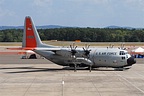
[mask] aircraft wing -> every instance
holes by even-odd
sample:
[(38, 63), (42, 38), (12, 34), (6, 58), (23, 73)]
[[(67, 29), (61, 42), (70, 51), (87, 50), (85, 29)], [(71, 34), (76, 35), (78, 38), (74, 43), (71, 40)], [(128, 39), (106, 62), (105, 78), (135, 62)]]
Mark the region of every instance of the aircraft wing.
[(32, 50), (36, 50), (47, 51), (59, 51), (63, 49), (60, 48), (35, 48)]
[[(41, 47), (43, 48), (38, 47), (33, 49), (33, 50), (37, 50), (46, 51), (71, 51), (71, 48), (65, 48), (61, 47), (53, 48), (45, 48)], [(83, 49), (79, 48), (77, 48), (76, 51), (83, 51)]]
[(25, 48), (21, 47), (16, 47), (18, 48), (7, 48), (5, 49), (12, 50), (32, 50), (36, 48), (32, 47), (23, 47)]
[(12, 50), (35, 50), (48, 51), (65, 51), (63, 50), (68, 51), (70, 51), (70, 48), (59, 48), (61, 47), (53, 48), (49, 48), (39, 47), (33, 48), (35, 47), (29, 47), (21, 48), (23, 47), (19, 47), (17, 48), (7, 48), (5, 49)]

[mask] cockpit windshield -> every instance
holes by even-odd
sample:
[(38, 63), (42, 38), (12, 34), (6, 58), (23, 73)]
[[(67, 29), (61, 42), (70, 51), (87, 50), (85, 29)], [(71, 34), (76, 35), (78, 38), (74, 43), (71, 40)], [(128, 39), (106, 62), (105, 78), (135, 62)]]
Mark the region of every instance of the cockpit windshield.
[(128, 52), (122, 51), (120, 51), (119, 55), (124, 55), (128, 54)]
[(124, 51), (120, 51), (119, 55), (125, 55), (126, 53)]
[(128, 54), (128, 52), (125, 52), (125, 54)]

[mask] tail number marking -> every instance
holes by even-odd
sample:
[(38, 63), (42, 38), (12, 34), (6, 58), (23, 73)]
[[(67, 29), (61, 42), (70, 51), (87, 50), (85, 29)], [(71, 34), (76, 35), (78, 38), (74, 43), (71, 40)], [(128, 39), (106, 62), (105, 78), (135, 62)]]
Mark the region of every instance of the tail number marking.
[(27, 36), (27, 38), (32, 39), (34, 39), (34, 36)]

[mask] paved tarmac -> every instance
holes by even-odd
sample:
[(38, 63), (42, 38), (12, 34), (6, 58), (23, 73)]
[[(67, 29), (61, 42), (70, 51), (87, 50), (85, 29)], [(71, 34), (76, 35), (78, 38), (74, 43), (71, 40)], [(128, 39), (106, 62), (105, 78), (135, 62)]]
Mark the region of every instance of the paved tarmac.
[(55, 64), (47, 60), (43, 59), (19, 59), (22, 57), (19, 55), (0, 55), (0, 96), (144, 96), (144, 59), (137, 59), (138, 63), (132, 66), (132, 68), (128, 70), (122, 71), (115, 71), (111, 68), (106, 69), (106, 68), (95, 69), (90, 72), (88, 71), (90, 70), (77, 70), (77, 72), (72, 71), (74, 70), (69, 70)]

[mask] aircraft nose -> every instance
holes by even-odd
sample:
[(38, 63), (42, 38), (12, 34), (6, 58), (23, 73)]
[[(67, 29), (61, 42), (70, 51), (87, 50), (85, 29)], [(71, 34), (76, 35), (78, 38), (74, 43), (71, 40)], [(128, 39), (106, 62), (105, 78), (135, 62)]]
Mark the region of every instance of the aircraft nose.
[(135, 61), (134, 57), (131, 57), (127, 59), (127, 63), (129, 67), (130, 66), (136, 63), (136, 59)]

